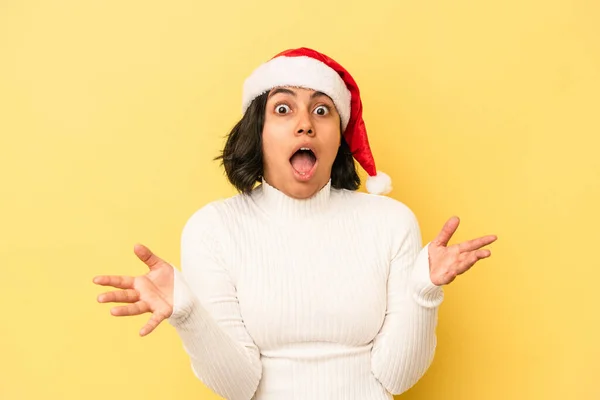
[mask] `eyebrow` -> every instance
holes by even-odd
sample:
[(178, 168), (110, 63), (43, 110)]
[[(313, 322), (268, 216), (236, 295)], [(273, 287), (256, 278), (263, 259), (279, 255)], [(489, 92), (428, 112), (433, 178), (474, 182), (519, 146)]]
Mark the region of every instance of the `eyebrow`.
[(271, 91), (268, 96), (269, 98), (277, 94), (282, 93), (289, 94), (295, 97), (296, 95), (297, 94), (293, 91), (289, 89), (283, 88), (278, 88)]
[[(295, 97), (296, 97), (296, 93), (293, 91), (289, 89), (285, 88), (279, 88), (272, 90), (269, 94), (269, 98), (275, 95), (280, 93), (289, 94)], [(324, 93), (319, 91), (316, 91), (311, 94), (311, 99), (322, 96), (329, 97), (329, 96)]]
[(317, 97), (324, 96), (329, 98), (329, 96), (324, 93), (319, 91), (315, 91), (311, 96), (311, 99), (313, 99)]

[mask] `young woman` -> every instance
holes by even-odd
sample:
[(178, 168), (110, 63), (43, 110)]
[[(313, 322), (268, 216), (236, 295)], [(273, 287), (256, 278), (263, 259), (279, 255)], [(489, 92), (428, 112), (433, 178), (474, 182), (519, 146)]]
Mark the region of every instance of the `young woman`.
[[(99, 295), (98, 301), (129, 303), (110, 309), (114, 316), (153, 314), (141, 331), (141, 336), (152, 332), (165, 318), (176, 328), (198, 379), (226, 399), (309, 399), (384, 400), (403, 392), (416, 383), (428, 368), (434, 355), (438, 309), (443, 298), (442, 288), (483, 258), (490, 257), (490, 250), (481, 248), (497, 240), (493, 234), (451, 246), (447, 245), (460, 220), (451, 217), (434, 240), (423, 247), (418, 222), (408, 206), (383, 195), (390, 191), (390, 178), (377, 172), (368, 143), (358, 88), (350, 74), (332, 59), (311, 49), (301, 48), (282, 52), (255, 70), (243, 85), (243, 117), (229, 135), (221, 157), (229, 180), (241, 194), (206, 205), (193, 214), (183, 229), (181, 248), (181, 273), (141, 244), (134, 247), (135, 254), (149, 267), (149, 273), (139, 276), (98, 276), (95, 283), (120, 289)], [(360, 182), (355, 166), (355, 160), (368, 172), (367, 193), (356, 192)]]

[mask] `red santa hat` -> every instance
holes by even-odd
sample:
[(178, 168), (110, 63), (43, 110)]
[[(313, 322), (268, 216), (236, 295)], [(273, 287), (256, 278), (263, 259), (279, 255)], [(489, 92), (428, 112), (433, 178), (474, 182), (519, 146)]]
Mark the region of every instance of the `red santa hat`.
[(256, 97), (276, 87), (283, 86), (300, 87), (322, 92), (329, 96), (334, 103), (341, 119), (343, 135), (355, 159), (369, 176), (365, 185), (369, 193), (384, 195), (391, 191), (391, 179), (387, 174), (377, 171), (372, 153), (369, 144), (365, 125), (362, 115), (362, 105), (359, 89), (354, 79), (342, 66), (328, 56), (308, 48), (299, 48), (284, 51), (276, 55), (270, 60), (256, 68), (249, 77), (245, 80), (243, 88), (242, 111), (244, 113)]

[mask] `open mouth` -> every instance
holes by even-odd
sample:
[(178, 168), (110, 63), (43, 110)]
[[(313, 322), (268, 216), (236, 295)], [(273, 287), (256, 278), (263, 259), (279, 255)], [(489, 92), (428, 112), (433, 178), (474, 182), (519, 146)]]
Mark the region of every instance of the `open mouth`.
[(311, 178), (315, 170), (317, 163), (317, 158), (314, 152), (310, 148), (306, 147), (302, 147), (294, 153), (290, 159), (291, 165), (297, 177), (303, 180), (307, 180)]

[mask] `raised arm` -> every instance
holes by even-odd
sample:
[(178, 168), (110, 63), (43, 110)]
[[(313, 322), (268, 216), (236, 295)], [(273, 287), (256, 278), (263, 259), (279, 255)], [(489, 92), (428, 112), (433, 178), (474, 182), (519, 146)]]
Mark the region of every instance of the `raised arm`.
[(387, 287), (387, 309), (383, 326), (374, 340), (372, 351), (372, 370), (374, 375), (391, 394), (399, 394), (409, 389), (420, 379), (432, 362), (436, 345), (436, 332), (438, 309), (443, 299), (443, 289), (433, 284), (429, 277), (428, 253), (426, 245), (422, 250), (419, 225), (413, 213), (404, 206), (396, 223), (401, 224), (397, 230), (395, 253), (391, 261)]
[(193, 214), (183, 229), (181, 247), (181, 273), (176, 270), (174, 282), (174, 311), (169, 321), (176, 329), (190, 358), (193, 371), (202, 382), (222, 397), (233, 400), (247, 400), (252, 397), (258, 386), (261, 377), (262, 369), (258, 349), (245, 328), (241, 315), (236, 290), (223, 260), (223, 236), (224, 228), (215, 209), (211, 204)]
[(443, 298), (442, 285), (450, 284), (458, 276), (469, 270), (479, 260), (490, 257), (492, 251), (482, 248), (497, 240), (497, 235), (488, 235), (449, 246), (449, 241), (458, 227), (460, 221), (458, 217), (449, 218), (435, 239), (422, 248), (420, 229), (416, 218), (410, 209), (402, 205), (390, 219), (397, 226), (392, 236), (396, 243), (388, 277), (387, 310), (383, 326), (374, 340), (372, 351), (372, 369), (375, 376), (390, 393), (399, 394), (409, 389), (421, 378), (432, 362), (436, 346), (436, 332), (438, 310)]

